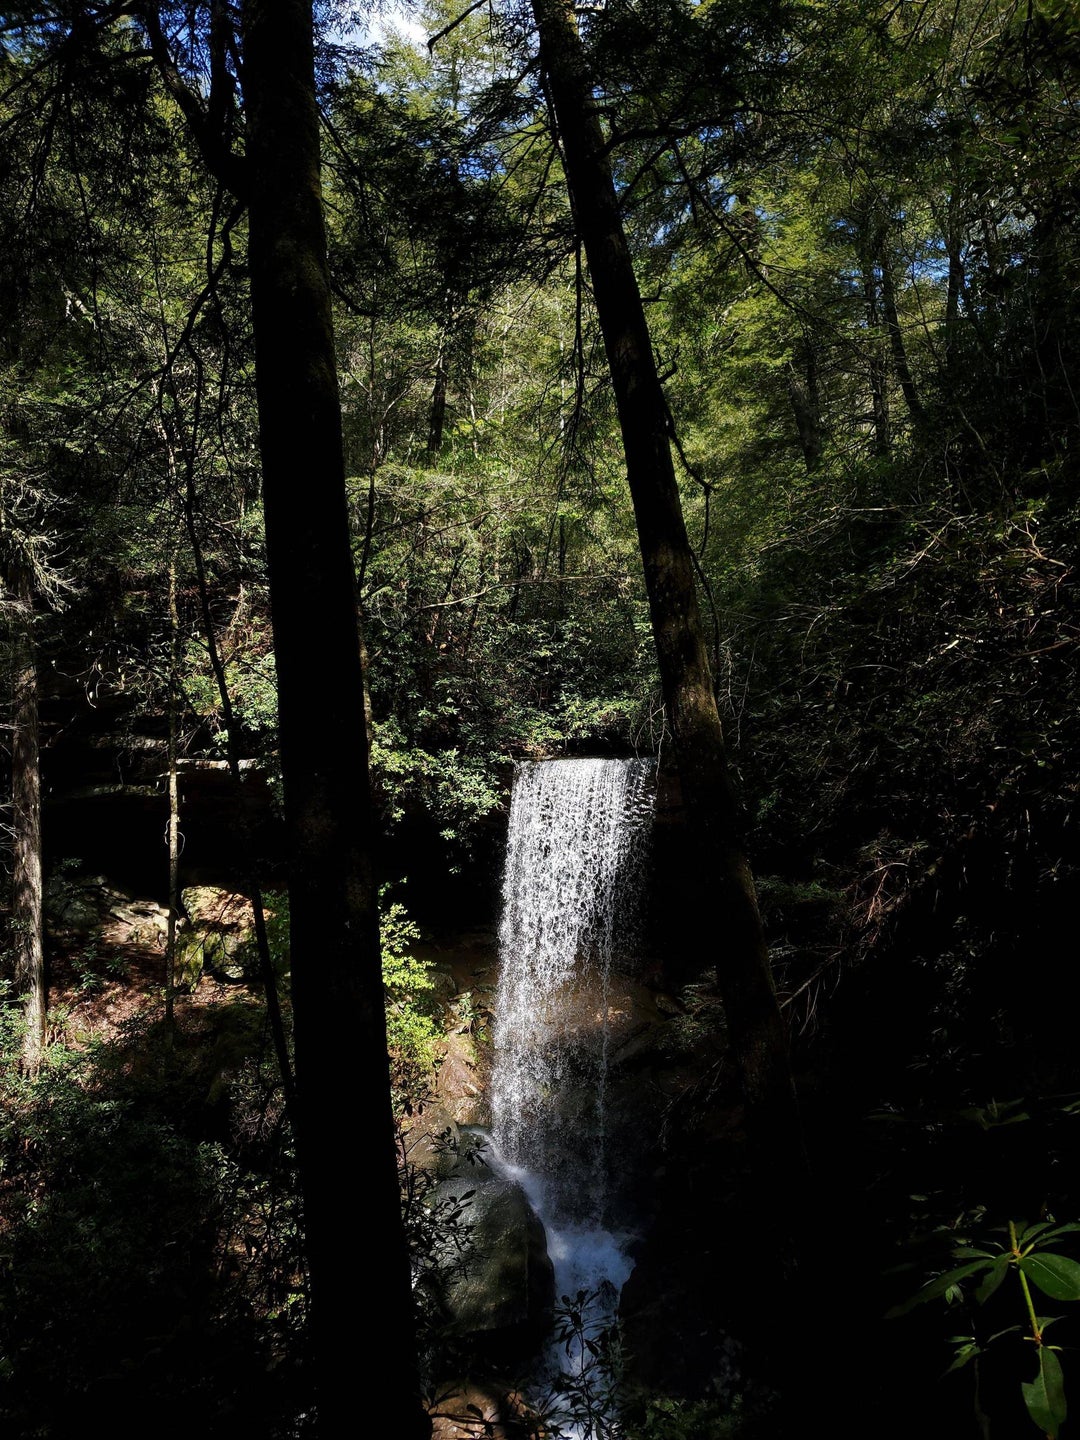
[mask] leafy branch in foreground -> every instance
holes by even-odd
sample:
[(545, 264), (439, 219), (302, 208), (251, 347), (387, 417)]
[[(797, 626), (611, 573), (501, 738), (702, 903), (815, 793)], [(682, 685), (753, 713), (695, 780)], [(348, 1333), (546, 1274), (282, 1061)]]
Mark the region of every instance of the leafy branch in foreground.
[(1067, 1234), (1080, 1231), (1080, 1223), (1056, 1224), (1052, 1219), (1032, 1224), (1010, 1222), (989, 1235), (1005, 1234), (1007, 1241), (991, 1238), (953, 1247), (952, 1257), (964, 1263), (930, 1280), (914, 1295), (889, 1311), (886, 1318), (896, 1318), (933, 1299), (944, 1298), (949, 1304), (963, 1300), (983, 1305), (997, 1292), (1010, 1272), (1015, 1273), (1024, 1309), (1024, 1321), (997, 1331), (981, 1343), (973, 1334), (954, 1337), (955, 1354), (946, 1374), (974, 1361), (976, 1367), (990, 1344), (1006, 1335), (1019, 1333), (1036, 1348), (1037, 1370), (1033, 1380), (1021, 1382), (1021, 1392), (1029, 1415), (1042, 1434), (1056, 1440), (1067, 1413), (1063, 1371), (1059, 1357), (1062, 1347), (1045, 1342), (1045, 1331), (1061, 1317), (1038, 1315), (1031, 1286), (1054, 1301), (1080, 1301), (1080, 1263), (1050, 1247)]

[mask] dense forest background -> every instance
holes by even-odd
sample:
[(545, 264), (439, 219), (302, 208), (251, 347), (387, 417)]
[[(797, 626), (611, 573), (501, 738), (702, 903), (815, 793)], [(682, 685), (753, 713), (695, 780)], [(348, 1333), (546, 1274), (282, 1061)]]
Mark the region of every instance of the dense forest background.
[[(712, 666), (822, 1202), (788, 1198), (815, 1226), (814, 1298), (791, 1303), (814, 1364), (793, 1364), (784, 1286), (740, 1188), (740, 1124), (710, 974), (726, 925), (707, 878), (673, 860), (649, 921), (655, 979), (675, 996), (698, 1067), (657, 1139), (670, 1164), (654, 1241), (677, 1291), (741, 1346), (742, 1389), (658, 1365), (610, 1431), (646, 1440), (774, 1434), (790, 1411), (840, 1434), (1058, 1435), (1075, 1336), (1027, 1307), (1013, 1226), (1041, 1226), (1054, 1317), (1080, 1297), (1066, 1226), (1080, 1218), (1072, 916), (1079, 859), (1077, 662), (1080, 19), (1069, 0), (607, 1), (576, 15), (661, 377)], [(229, 4), (10, 6), (0, 20), (0, 616), (5, 676), (6, 899), (0, 1152), (0, 1406), (20, 1436), (69, 1436), (99, 1412), (123, 1435), (166, 1406), (159, 1433), (294, 1435), (310, 1428), (304, 1278), (292, 1140), (263, 997), (279, 993), (289, 1023), (276, 695), (263, 532), (245, 205), (209, 156), (208, 128), (243, 153), (245, 55)], [(316, 18), (324, 193), (354, 565), (363, 625), (395, 1093), (400, 1113), (420, 1107), (439, 1026), (416, 927), (437, 938), (494, 923), (510, 769), (517, 758), (670, 752), (611, 383), (532, 22), (520, 5), (433, 3), (404, 20), (364, 21), (324, 6)], [(270, 951), (218, 1008), (202, 1007), (177, 931), (180, 886), (248, 884), (269, 890)], [(168, 970), (151, 977), (54, 917), (92, 875), (171, 910)], [(50, 995), (36, 1010), (27, 890), (43, 846)], [(342, 1150), (357, 1145), (348, 1096), (324, 1097)], [(967, 1263), (906, 1316), (881, 1318), (936, 1276)], [(185, 843), (169, 884), (170, 775)], [(414, 1254), (434, 1252), (431, 1213), (412, 1208)], [(87, 1028), (80, 1002), (96, 995), (115, 1007), (108, 1027)], [(349, 1016), (326, 1014), (327, 1045), (349, 1047)], [(737, 1258), (699, 1238), (730, 1227), (743, 1238)], [(26, 823), (38, 777), (45, 800), (41, 837)], [(421, 1322), (422, 1356), (443, 1344), (431, 1315)]]

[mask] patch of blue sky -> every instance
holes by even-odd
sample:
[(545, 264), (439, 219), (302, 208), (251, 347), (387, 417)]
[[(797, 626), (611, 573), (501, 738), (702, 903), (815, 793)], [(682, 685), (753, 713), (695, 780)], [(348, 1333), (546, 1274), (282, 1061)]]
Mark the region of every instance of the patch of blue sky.
[(377, 0), (374, 4), (362, 7), (331, 4), (326, 7), (326, 23), (324, 33), (329, 42), (336, 45), (365, 47), (398, 43), (426, 52), (429, 29), (420, 19), (421, 5), (404, 3), (400, 0)]

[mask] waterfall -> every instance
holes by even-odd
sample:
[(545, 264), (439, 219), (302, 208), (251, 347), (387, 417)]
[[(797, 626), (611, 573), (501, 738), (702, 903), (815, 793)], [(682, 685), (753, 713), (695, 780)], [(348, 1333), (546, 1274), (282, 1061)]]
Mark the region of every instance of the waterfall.
[(614, 1169), (606, 1101), (611, 981), (614, 973), (631, 966), (653, 807), (654, 761), (633, 759), (576, 759), (521, 764), (515, 769), (504, 880), (492, 1084), (493, 1144), (495, 1162), (521, 1182), (545, 1224), (559, 1296), (583, 1290), (607, 1292), (610, 1310), (631, 1266), (618, 1235), (605, 1228)]

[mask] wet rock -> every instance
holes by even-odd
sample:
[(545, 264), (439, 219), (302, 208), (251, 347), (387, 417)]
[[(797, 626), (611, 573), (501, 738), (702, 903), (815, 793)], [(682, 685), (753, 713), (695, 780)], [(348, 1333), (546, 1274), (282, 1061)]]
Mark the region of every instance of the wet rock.
[(458, 1031), (446, 1036), (442, 1046), (442, 1054), (438, 1070), (437, 1088), (438, 1102), (451, 1120), (460, 1125), (484, 1123), (487, 1118), (487, 1102), (484, 1094), (478, 1054), (471, 1034)]
[(466, 1338), (491, 1355), (506, 1359), (534, 1352), (545, 1334), (554, 1301), (554, 1274), (542, 1223), (531, 1207), (520, 1184), (496, 1174), (483, 1157), (483, 1132), (477, 1127), (462, 1127), (458, 1151), (444, 1160), (445, 1177), (435, 1185), (427, 1201), (437, 1214), (452, 1218), (452, 1234), (444, 1243), (442, 1258), (445, 1265), (440, 1297), (450, 1334)]

